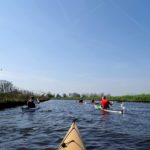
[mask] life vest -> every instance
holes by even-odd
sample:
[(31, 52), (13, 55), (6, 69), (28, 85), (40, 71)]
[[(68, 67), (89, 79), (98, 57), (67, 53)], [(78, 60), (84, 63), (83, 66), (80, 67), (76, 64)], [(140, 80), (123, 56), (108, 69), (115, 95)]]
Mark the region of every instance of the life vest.
[(105, 109), (109, 108), (109, 105), (110, 103), (108, 99), (104, 99), (100, 101), (100, 103), (103, 109)]
[(28, 107), (31, 108), (35, 108), (35, 106), (34, 102), (28, 102)]

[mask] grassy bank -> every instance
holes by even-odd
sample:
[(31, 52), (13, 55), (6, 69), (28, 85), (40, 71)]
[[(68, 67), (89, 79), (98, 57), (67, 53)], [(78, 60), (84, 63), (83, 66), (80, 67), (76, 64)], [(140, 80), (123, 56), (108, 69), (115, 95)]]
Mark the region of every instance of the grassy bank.
[[(30, 96), (31, 95), (25, 94), (24, 94), (16, 93), (18, 94), (14, 93), (1, 93), (0, 96), (0, 109), (10, 108), (13, 107), (25, 105)], [(39, 99), (40, 101), (41, 102), (46, 101), (50, 99), (50, 97), (46, 96), (33, 95), (34, 97)]]
[[(0, 109), (9, 108), (19, 106), (25, 105), (30, 96), (29, 94), (15, 93), (1, 93), (0, 96)], [(150, 103), (150, 94), (142, 94), (138, 95), (133, 95), (117, 96), (107, 96), (108, 99), (112, 101), (125, 102), (145, 102)], [(56, 98), (52, 96), (54, 95), (48, 94), (45, 97), (44, 95), (40, 96), (35, 94), (32, 94), (34, 97), (39, 99), (40, 101), (41, 102), (49, 100), (52, 98), (54, 99), (69, 100), (80, 100), (81, 98), (81, 97), (62, 97)], [(86, 100), (100, 100), (101, 98), (101, 96), (85, 96), (81, 99)]]
[[(150, 94), (142, 94), (138, 95), (132, 95), (118, 96), (107, 96), (108, 99), (112, 101), (125, 102), (145, 102), (150, 103)], [(82, 97), (83, 100), (94, 100), (92, 99), (96, 100), (100, 100), (101, 98), (101, 96), (93, 96), (95, 97), (91, 96), (86, 96)], [(58, 99), (73, 100), (80, 100), (81, 98), (79, 97), (63, 97)]]
[(145, 102), (150, 103), (150, 94), (141, 94), (139, 95), (132, 95), (118, 96), (111, 97), (110, 96), (111, 100), (113, 100), (121, 102)]

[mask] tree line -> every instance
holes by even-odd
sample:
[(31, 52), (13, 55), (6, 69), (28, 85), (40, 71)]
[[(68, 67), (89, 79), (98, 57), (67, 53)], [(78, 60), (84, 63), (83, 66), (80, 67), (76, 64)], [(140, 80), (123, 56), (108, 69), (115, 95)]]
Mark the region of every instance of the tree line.
[(65, 93), (61, 95), (59, 94), (54, 95), (54, 97), (52, 98), (58, 99), (73, 100), (77, 100), (81, 99), (86, 100), (99, 100), (103, 97), (101, 96), (106, 96), (109, 100), (113, 101), (124, 102), (150, 102), (150, 94), (146, 94), (130, 95), (116, 96), (112, 96), (109, 94), (99, 93), (101, 94), (95, 94), (97, 93), (93, 94), (92, 93), (90, 94), (85, 94), (73, 93), (65, 94)]
[(12, 82), (4, 80), (0, 80), (0, 102), (4, 102), (8, 101), (6, 102), (15, 101), (26, 101), (31, 95), (37, 97), (41, 100), (47, 100), (52, 98), (53, 96), (50, 92), (41, 94), (35, 93), (31, 91), (25, 90), (23, 90), (14, 86), (12, 83)]
[(146, 94), (132, 95), (116, 96), (112, 96), (109, 94), (104, 94), (103, 92), (99, 94), (95, 93), (92, 93), (80, 94), (76, 92), (71, 93), (67, 94), (66, 93), (60, 94), (53, 94), (50, 92), (45, 93), (41, 94), (38, 94), (31, 91), (25, 90), (20, 89), (16, 87), (12, 84), (12, 82), (4, 80), (0, 80), (0, 102), (7, 101), (24, 101), (29, 98), (29, 96), (33, 95), (33, 96), (37, 97), (41, 100), (57, 99), (74, 100), (78, 100), (82, 98), (82, 99), (89, 100), (100, 100), (103, 95), (104, 97), (104, 95), (108, 98), (113, 101), (129, 101), (146, 102), (150, 102), (150, 94)]

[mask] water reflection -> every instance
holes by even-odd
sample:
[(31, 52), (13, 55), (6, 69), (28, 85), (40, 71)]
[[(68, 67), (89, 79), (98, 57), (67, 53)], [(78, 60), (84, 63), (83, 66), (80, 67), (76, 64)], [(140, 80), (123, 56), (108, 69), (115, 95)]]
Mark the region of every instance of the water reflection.
[(99, 110), (99, 114), (102, 121), (107, 121), (109, 118), (110, 113), (105, 111)]

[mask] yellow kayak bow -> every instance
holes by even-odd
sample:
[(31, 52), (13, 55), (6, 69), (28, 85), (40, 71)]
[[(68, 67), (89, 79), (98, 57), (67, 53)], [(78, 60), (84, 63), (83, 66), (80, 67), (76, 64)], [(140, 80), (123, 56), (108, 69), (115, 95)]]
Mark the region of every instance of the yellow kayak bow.
[(78, 128), (75, 120), (74, 120), (71, 125), (69, 129), (61, 143), (58, 149), (59, 150), (86, 150), (82, 139)]

